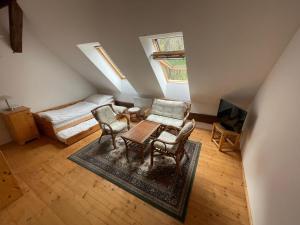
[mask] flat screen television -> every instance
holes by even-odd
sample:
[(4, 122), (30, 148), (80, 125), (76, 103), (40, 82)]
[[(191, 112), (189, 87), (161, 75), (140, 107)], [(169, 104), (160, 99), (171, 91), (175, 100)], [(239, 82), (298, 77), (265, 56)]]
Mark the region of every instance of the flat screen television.
[(220, 102), (217, 116), (221, 125), (225, 128), (229, 130), (234, 131), (240, 133), (242, 130), (243, 125), (246, 118), (247, 113), (246, 111), (231, 103), (221, 98)]

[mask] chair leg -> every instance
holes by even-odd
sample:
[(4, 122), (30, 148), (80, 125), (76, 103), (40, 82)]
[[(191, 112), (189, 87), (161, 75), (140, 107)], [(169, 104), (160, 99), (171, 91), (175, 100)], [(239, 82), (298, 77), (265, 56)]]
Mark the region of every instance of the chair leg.
[[(141, 162), (143, 165), (144, 161), (144, 149), (142, 149), (140, 153), (141, 155)], [(143, 146), (143, 148), (144, 148), (144, 147)]]
[(176, 171), (177, 175), (181, 176), (182, 174), (182, 173), (180, 165), (180, 160), (181, 162), (180, 157), (176, 157), (176, 161), (175, 159), (176, 163)]
[(220, 151), (222, 151), (222, 146), (224, 142), (224, 135), (222, 134), (220, 138), (218, 149)]
[(153, 164), (154, 151), (155, 150), (151, 149), (151, 156), (150, 165), (152, 168)]
[(189, 161), (190, 157), (184, 148), (184, 153)]
[(112, 138), (112, 141), (114, 149), (116, 149), (116, 147), (115, 138), (116, 138), (114, 134), (111, 134)]
[(100, 138), (99, 136), (98, 142), (100, 145), (101, 140), (103, 136), (103, 132), (102, 131)]

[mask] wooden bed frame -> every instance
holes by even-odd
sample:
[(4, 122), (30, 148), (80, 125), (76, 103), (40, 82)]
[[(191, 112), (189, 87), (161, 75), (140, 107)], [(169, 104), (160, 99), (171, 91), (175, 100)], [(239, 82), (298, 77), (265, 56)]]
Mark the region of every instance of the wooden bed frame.
[[(56, 133), (60, 131), (77, 125), (85, 121), (89, 120), (93, 118), (93, 115), (89, 115), (73, 121), (65, 125), (58, 128), (53, 127), (52, 123), (46, 119), (39, 116), (38, 113), (47, 111), (52, 110), (61, 109), (72, 105), (82, 101), (83, 100), (79, 100), (74, 102), (55, 107), (34, 113), (33, 114), (35, 120), (40, 133), (53, 139), (58, 140), (57, 136), (56, 138)], [(87, 130), (79, 133), (65, 140), (64, 144), (70, 145), (97, 131), (100, 129), (100, 126), (97, 124)]]

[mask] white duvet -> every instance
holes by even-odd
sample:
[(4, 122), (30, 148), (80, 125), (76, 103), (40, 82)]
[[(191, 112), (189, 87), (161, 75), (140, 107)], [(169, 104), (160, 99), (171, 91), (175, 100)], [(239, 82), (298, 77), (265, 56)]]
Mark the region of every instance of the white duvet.
[(70, 106), (61, 109), (48, 111), (39, 113), (40, 116), (47, 119), (48, 120), (53, 124), (55, 125), (63, 122), (72, 120), (74, 119), (88, 114), (92, 112), (90, 111), (98, 106), (97, 105), (93, 103), (82, 101)]
[(91, 119), (77, 125), (73, 127), (68, 128), (57, 133), (56, 135), (59, 140), (63, 142), (64, 142), (69, 138), (75, 135), (85, 131), (89, 129), (99, 123), (98, 122), (96, 119)]

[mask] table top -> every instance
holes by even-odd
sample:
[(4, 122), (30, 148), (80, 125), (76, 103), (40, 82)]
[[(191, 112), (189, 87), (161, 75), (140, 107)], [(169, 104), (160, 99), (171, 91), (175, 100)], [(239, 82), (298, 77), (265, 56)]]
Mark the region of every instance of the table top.
[(120, 136), (122, 137), (140, 144), (144, 144), (144, 143), (159, 127), (160, 125), (161, 124), (150, 121), (144, 120), (140, 122), (135, 126), (125, 133)]
[(1, 111), (0, 113), (3, 115), (7, 115), (17, 113), (23, 111), (28, 111), (29, 109), (28, 107), (20, 106), (19, 106), (15, 108), (11, 111), (9, 110), (5, 111)]

